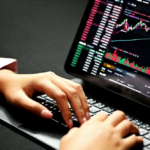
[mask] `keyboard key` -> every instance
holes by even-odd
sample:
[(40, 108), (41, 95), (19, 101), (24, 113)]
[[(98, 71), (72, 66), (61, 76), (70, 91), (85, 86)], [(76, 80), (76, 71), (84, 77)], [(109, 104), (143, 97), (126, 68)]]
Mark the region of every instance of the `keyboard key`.
[(139, 134), (142, 136), (148, 133), (150, 133), (146, 130), (141, 128), (139, 128)]
[(137, 126), (140, 126), (143, 122), (138, 120), (138, 119), (130, 121)]
[(38, 96), (36, 97), (40, 100), (44, 100), (45, 102), (45, 98), (40, 96)]
[(73, 118), (73, 121), (78, 122), (77, 118)]
[(90, 117), (94, 116), (94, 114), (90, 112)]
[(143, 138), (143, 145), (145, 146), (150, 145), (150, 141), (147, 139)]
[(45, 97), (47, 101), (51, 101), (49, 102), (56, 104), (56, 101), (53, 99), (47, 96), (48, 97)]
[(55, 100), (52, 102), (55, 104), (57, 104)]
[(145, 147), (144, 146), (142, 150), (149, 150), (149, 148)]
[(126, 118), (130, 121), (134, 119), (131, 115), (127, 114), (126, 113)]
[(150, 132), (148, 135), (147, 133), (144, 137), (149, 140), (150, 140)]
[(47, 96), (48, 97), (44, 97), (48, 100), (53, 101), (55, 100), (51, 98)]
[(94, 106), (100, 109), (106, 106), (106, 105), (101, 103), (97, 103), (95, 104), (94, 105)]
[(100, 111), (101, 110), (93, 106), (91, 108), (90, 106), (90, 111), (91, 113), (95, 113)]
[(48, 103), (45, 103), (44, 106), (47, 107), (49, 106)]
[(52, 104), (52, 102), (48, 100), (44, 101), (49, 104)]
[(48, 97), (46, 96), (48, 95), (45, 94), (41, 95), (41, 97)]
[(110, 113), (114, 111), (114, 109), (109, 107), (106, 107), (102, 108), (102, 110), (107, 112)]
[(150, 145), (149, 145), (145, 148), (150, 149)]
[(52, 105), (48, 107), (50, 108), (49, 109), (53, 110), (51, 109), (53, 109), (53, 105)]
[(42, 105), (46, 104), (44, 103), (46, 102), (41, 102)]
[(75, 113), (73, 112), (71, 112), (71, 115), (75, 117)]
[(74, 111), (71, 107), (70, 110), (71, 112), (75, 112)]
[(69, 102), (68, 103), (69, 108), (72, 108)]
[(77, 118), (75, 116), (71, 116), (72, 119)]
[(150, 127), (146, 127), (146, 131), (147, 129), (149, 132), (150, 128)]
[(91, 105), (96, 103), (96, 100), (90, 99), (87, 100), (90, 105), (91, 103)]
[(48, 107), (46, 108), (50, 109), (51, 112), (56, 114), (57, 113), (61, 111), (59, 109), (58, 106), (54, 105), (48, 105)]
[(89, 103), (89, 108), (92, 107), (91, 103), (90, 105)]
[(150, 126), (147, 124), (142, 124), (140, 127), (149, 131), (150, 130)]

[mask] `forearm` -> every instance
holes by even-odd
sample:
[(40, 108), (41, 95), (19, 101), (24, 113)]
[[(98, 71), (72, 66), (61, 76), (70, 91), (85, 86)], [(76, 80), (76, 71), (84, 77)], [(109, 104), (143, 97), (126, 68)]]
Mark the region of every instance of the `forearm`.
[(17, 61), (16, 59), (8, 58), (4, 58), (0, 57), (0, 93), (4, 94), (4, 92), (6, 88), (6, 86), (9, 82), (9, 81), (14, 73), (15, 72), (17, 72)]

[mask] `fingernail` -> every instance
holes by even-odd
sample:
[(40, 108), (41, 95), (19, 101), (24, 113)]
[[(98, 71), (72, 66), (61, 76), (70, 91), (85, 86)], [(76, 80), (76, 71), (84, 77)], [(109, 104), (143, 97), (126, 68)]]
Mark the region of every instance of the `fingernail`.
[(83, 123), (84, 123), (88, 120), (86, 118), (83, 118)]
[(90, 118), (90, 114), (91, 113), (87, 112), (86, 115), (87, 120), (91, 119)]
[(72, 119), (69, 119), (69, 123), (67, 124), (69, 124), (69, 128), (72, 128), (73, 126), (73, 124)]
[(43, 110), (41, 113), (42, 118), (49, 119), (51, 119), (53, 115), (51, 112), (47, 110)]

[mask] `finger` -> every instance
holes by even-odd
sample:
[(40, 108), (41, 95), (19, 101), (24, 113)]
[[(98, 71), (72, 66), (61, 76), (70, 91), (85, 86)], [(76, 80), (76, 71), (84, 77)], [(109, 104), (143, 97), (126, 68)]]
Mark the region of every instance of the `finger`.
[(72, 128), (73, 127), (73, 123), (71, 118), (71, 114), (68, 103), (66, 94), (60, 89), (47, 79), (43, 76), (44, 77), (41, 77), (40, 81), (33, 83), (33, 85), (34, 89), (40, 92), (46, 93), (48, 96), (56, 100), (58, 106), (61, 112), (65, 122), (69, 128)]
[(108, 115), (107, 114), (102, 112), (101, 114), (101, 112), (99, 113), (90, 119), (90, 121), (97, 121), (101, 122), (107, 119), (108, 117)]
[(11, 102), (12, 104), (17, 107), (20, 108), (24, 109), (42, 118), (46, 119), (50, 119), (54, 116), (53, 115), (47, 108), (35, 101), (34, 101), (27, 96), (24, 92), (24, 91), (21, 90), (15, 94), (17, 95)]
[(116, 111), (105, 121), (109, 122), (107, 123), (110, 124), (115, 127), (117, 125), (121, 122), (126, 119), (126, 118), (125, 114), (121, 111)]
[(124, 149), (130, 149), (135, 146), (139, 144), (142, 144), (143, 140), (143, 138), (139, 136), (133, 135), (125, 139), (123, 139), (124, 147)]
[(77, 90), (72, 87), (65, 82), (63, 81), (55, 75), (54, 74), (51, 80), (51, 82), (57, 86), (66, 94), (69, 101), (71, 105), (71, 106), (73, 109), (77, 118), (78, 118), (78, 120), (80, 123), (81, 124), (85, 122), (86, 120), (85, 116), (85, 112), (84, 111), (80, 100), (78, 94)]
[(89, 108), (89, 107), (86, 96), (85, 95), (85, 94), (81, 85), (74, 82), (60, 77), (63, 81), (64, 79), (64, 83), (65, 82), (75, 89), (77, 90), (78, 94), (80, 100), (84, 111), (86, 115), (86, 119), (89, 120), (90, 119)]
[(123, 120), (121, 123), (116, 126), (116, 129), (121, 136), (122, 138), (129, 134), (130, 133), (135, 134), (139, 132), (138, 128), (132, 123), (131, 122), (127, 120)]

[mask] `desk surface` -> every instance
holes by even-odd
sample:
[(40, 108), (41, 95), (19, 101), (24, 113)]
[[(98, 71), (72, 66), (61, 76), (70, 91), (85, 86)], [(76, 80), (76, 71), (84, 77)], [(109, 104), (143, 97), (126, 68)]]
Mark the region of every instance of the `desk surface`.
[[(67, 74), (66, 74), (63, 67), (68, 53), (76, 33), (79, 24), (85, 9), (88, 0), (77, 0), (73, 1), (63, 0), (25, 0), (7, 0), (1, 1), (0, 10), (0, 57), (8, 57), (17, 59), (19, 64), (18, 67), (18, 73), (27, 73), (25, 74), (33, 73), (37, 73), (41, 72), (52, 71), (61, 76), (70, 79), (73, 77)], [(31, 149), (40, 150), (45, 149), (40, 146), (4, 126), (0, 123), (0, 149), (8, 150), (12, 149), (19, 150), (27, 150)]]

